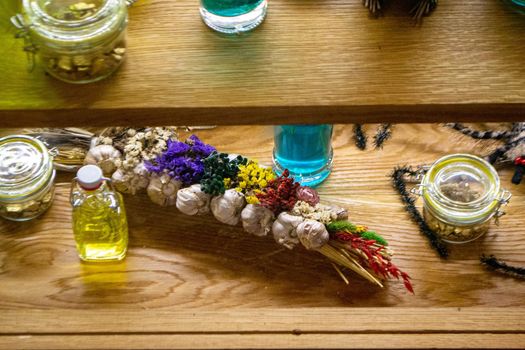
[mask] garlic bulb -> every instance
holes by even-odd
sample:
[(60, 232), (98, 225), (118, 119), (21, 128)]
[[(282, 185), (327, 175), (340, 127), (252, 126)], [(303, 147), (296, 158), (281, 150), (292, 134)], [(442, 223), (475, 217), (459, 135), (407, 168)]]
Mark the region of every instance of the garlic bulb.
[(177, 192), (176, 206), (181, 212), (187, 215), (202, 215), (208, 213), (209, 211), (210, 198), (211, 196), (203, 192), (200, 184), (195, 184), (189, 187), (181, 189)]
[(105, 176), (110, 176), (114, 173), (118, 166), (117, 165), (121, 158), (121, 152), (114, 147), (110, 145), (101, 144), (97, 146), (92, 147), (88, 152), (84, 160), (84, 164), (87, 165), (89, 164), (96, 165), (101, 168)]
[(131, 193), (133, 196), (141, 190), (146, 188), (149, 182), (148, 173), (143, 164), (141, 163), (134, 167), (132, 171), (126, 171), (120, 168), (115, 171), (112, 176), (112, 181), (117, 190), (124, 193)]
[(324, 224), (314, 220), (306, 219), (297, 226), (296, 232), (298, 237), (300, 241), (306, 249), (311, 250), (315, 250), (320, 248), (328, 242), (329, 238), (329, 234)]
[(244, 207), (246, 203), (245, 199), (243, 194), (234, 189), (229, 189), (222, 195), (212, 198), (210, 206), (212, 212), (215, 218), (219, 221), (226, 224), (234, 226), (238, 224), (240, 220), (241, 216), (241, 212)]
[(162, 206), (171, 206), (176, 204), (177, 197), (177, 193), (180, 188), (182, 184), (181, 182), (172, 178), (167, 174), (159, 175), (155, 174), (151, 176), (149, 184), (147, 188), (147, 192), (150, 199), (155, 203)]
[(274, 217), (273, 213), (268, 209), (260, 205), (249, 204), (241, 211), (241, 218), (243, 227), (245, 231), (251, 234), (258, 236), (266, 236), (271, 229)]
[(286, 212), (282, 212), (278, 217), (277, 220), (273, 223), (272, 228), (273, 235), (276, 242), (284, 246), (289, 249), (293, 249), (299, 242), (299, 238), (297, 236), (296, 229), (300, 223), (304, 221), (304, 218), (300, 216), (292, 215)]
[(335, 216), (335, 219), (339, 221), (348, 219), (348, 213), (347, 209), (341, 207), (336, 205), (330, 205), (331, 211)]

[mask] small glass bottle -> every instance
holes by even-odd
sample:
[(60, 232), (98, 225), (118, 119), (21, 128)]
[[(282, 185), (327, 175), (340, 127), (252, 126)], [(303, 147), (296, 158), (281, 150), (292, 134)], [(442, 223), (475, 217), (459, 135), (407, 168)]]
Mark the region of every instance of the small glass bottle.
[(94, 165), (87, 165), (79, 169), (72, 185), (70, 199), (73, 209), (73, 230), (79, 257), (85, 261), (101, 261), (120, 260), (125, 257), (128, 243), (128, 227), (124, 203), (121, 194), (115, 191), (109, 179), (103, 177), (102, 170)]
[(125, 0), (23, 0), (23, 14), (13, 17), (12, 22), (22, 31), (17, 35), (26, 39), (26, 45), (25, 50), (38, 57), (45, 70), (52, 76), (63, 81), (76, 84), (98, 81), (108, 76), (118, 68), (124, 60), (126, 52), (126, 46), (127, 8)]
[(511, 196), (510, 192), (501, 189), (499, 177), (493, 166), (481, 158), (466, 154), (453, 154), (441, 158), (432, 165), (424, 176), (417, 193), (423, 196), (423, 210), (425, 221), (446, 243), (465, 243), (475, 240), (487, 232), (492, 218), (498, 218), (504, 214), (500, 209), (502, 205), (507, 204)]
[(200, 12), (203, 20), (209, 27), (219, 32), (229, 34), (238, 34), (252, 30), (262, 23), (266, 15), (268, 3), (267, 0), (201, 0)]
[(45, 212), (51, 205), (54, 194), (54, 186), (55, 170), (53, 164), (53, 155), (41, 141), (33, 137), (21, 135), (0, 138), (0, 216), (13, 221), (25, 221), (33, 219)]
[(274, 127), (274, 147), (273, 156), (274, 170), (279, 176), (286, 169), (290, 170), (290, 175), (304, 186), (316, 186), (323, 182), (331, 173), (333, 157), (333, 150), (331, 142), (333, 130), (333, 125), (325, 124), (319, 125), (282, 125)]

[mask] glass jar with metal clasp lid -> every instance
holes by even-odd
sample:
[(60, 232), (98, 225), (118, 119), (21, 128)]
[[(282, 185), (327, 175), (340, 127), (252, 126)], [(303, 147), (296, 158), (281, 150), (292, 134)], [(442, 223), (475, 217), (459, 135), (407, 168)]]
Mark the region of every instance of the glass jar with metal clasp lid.
[(487, 232), (492, 218), (497, 221), (504, 213), (500, 208), (509, 202), (511, 195), (509, 191), (501, 189), (499, 177), (493, 166), (481, 158), (467, 154), (454, 154), (440, 158), (431, 166), (423, 177), (421, 184), (412, 192), (421, 196), (423, 200), (423, 212), (426, 223), (433, 230), (447, 243), (465, 243), (475, 240)]
[(12, 17), (11, 21), (20, 30), (16, 35), (25, 39), (25, 49), (28, 53), (31, 69), (34, 64), (34, 58), (37, 57), (45, 70), (53, 77), (71, 83), (87, 83), (100, 80), (108, 76), (118, 68), (124, 60), (126, 52), (126, 31), (128, 16), (126, 0), (23, 0), (22, 13)]
[(40, 140), (29, 136), (16, 135), (0, 138), (0, 217), (15, 221), (27, 221), (39, 216), (49, 208), (53, 200), (55, 171), (53, 164), (53, 155)]

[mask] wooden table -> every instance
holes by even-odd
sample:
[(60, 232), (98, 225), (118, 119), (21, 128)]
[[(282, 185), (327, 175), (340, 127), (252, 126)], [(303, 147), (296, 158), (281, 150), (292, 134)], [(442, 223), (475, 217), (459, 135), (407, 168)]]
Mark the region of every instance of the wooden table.
[[(446, 260), (440, 259), (407, 216), (387, 176), (395, 165), (429, 163), (450, 152), (486, 152), (494, 143), (478, 143), (440, 126), (416, 125), (396, 125), (393, 137), (382, 150), (359, 151), (353, 144), (351, 126), (337, 126), (334, 134), (335, 160), (334, 172), (319, 189), (323, 200), (349, 208), (351, 220), (368, 225), (385, 236), (396, 253), (395, 262), (412, 276), (416, 295), (406, 293), (401, 283), (391, 281), (382, 290), (355, 276), (347, 287), (323, 256), (300, 249), (290, 251), (280, 248), (271, 237), (262, 238), (246, 235), (242, 230), (217, 223), (212, 217), (195, 218), (182, 215), (174, 208), (158, 208), (146, 196), (126, 197), (130, 229), (130, 250), (125, 262), (110, 264), (82, 264), (77, 257), (71, 229), (71, 211), (68, 203), (69, 177), (61, 174), (54, 205), (43, 217), (28, 223), (0, 222), (0, 349), (55, 349), (290, 348), (525, 348), (525, 283), (487, 271), (478, 261), (480, 253), (493, 254), (517, 265), (525, 265), (523, 225), (525, 206), (525, 185), (510, 185), (511, 169), (500, 170), (502, 184), (513, 192), (514, 196), (499, 226), (493, 226), (487, 236), (470, 244), (451, 247), (452, 255)], [(201, 138), (227, 152), (240, 153), (269, 163), (273, 141), (271, 127), (220, 127), (197, 133)]]
[(3, 127), (69, 125), (85, 126), (174, 124), (183, 125), (309, 123), (403, 121), (512, 120), (525, 119), (525, 18), (512, 11), (499, 0), (441, 1), (434, 15), (425, 19), (423, 25), (415, 26), (408, 12), (412, 1), (393, 0), (382, 18), (371, 19), (359, 0), (270, 0), (268, 17), (263, 26), (249, 35), (231, 38), (217, 35), (202, 24), (198, 14), (198, 0), (157, 1), (141, 0), (130, 10), (128, 61), (113, 78), (87, 86), (72, 86), (45, 77), (41, 69), (28, 74), (21, 42), (13, 40), (15, 30), (8, 27), (8, 17), (16, 12), (17, 0), (1, 0), (0, 7), (0, 69), (3, 75), (0, 90), (0, 120)]

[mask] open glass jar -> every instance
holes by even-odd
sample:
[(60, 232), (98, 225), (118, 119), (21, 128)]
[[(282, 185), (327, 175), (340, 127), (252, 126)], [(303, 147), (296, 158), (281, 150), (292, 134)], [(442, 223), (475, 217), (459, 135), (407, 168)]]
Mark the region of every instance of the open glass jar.
[(127, 8), (125, 0), (23, 0), (23, 15), (14, 16), (12, 20), (24, 33), (18, 35), (26, 38), (26, 51), (31, 51), (40, 61), (46, 71), (56, 78), (71, 83), (86, 83), (100, 80), (110, 75), (122, 64), (126, 53), (126, 46)]
[(487, 232), (492, 218), (498, 218), (505, 213), (500, 210), (501, 206), (507, 204), (511, 196), (510, 192), (501, 189), (499, 177), (494, 167), (484, 160), (476, 156), (465, 154), (454, 154), (443, 157), (435, 162), (424, 176), (417, 192), (423, 199), (423, 211), (426, 223), (447, 243), (466, 243), (478, 238)]
[(30, 220), (40, 215), (50, 207), (54, 193), (54, 185), (55, 171), (53, 165), (53, 157), (45, 145), (39, 140), (28, 136), (17, 135), (0, 138), (0, 216), (13, 221), (25, 221)]

